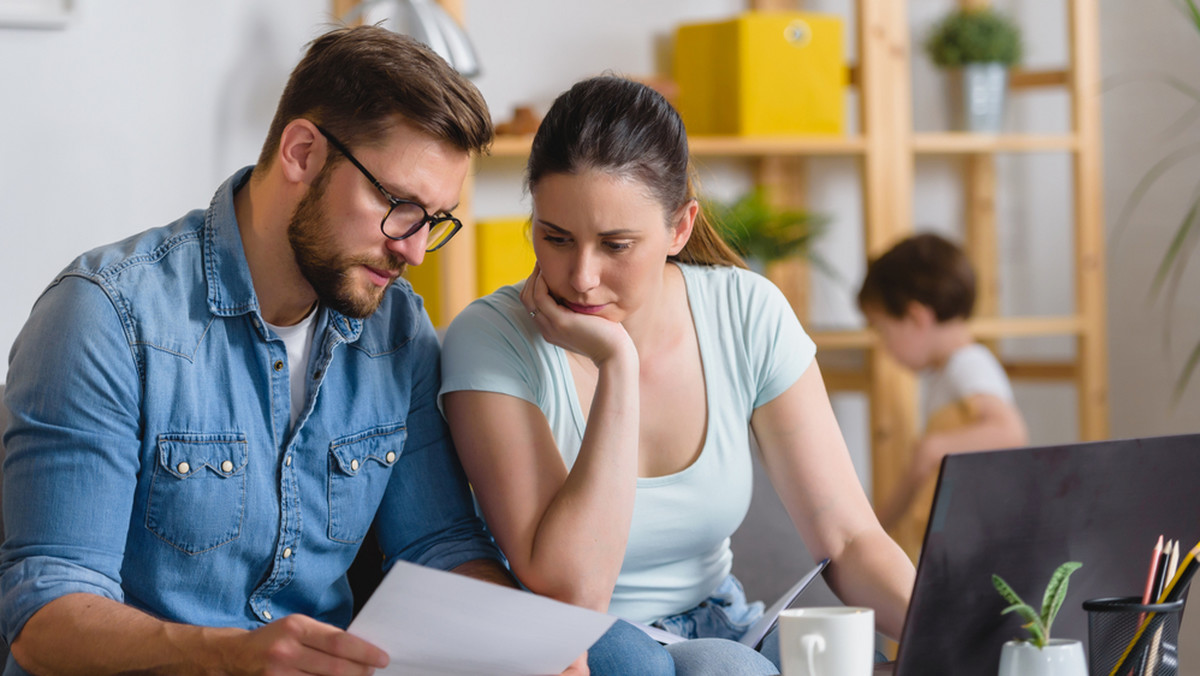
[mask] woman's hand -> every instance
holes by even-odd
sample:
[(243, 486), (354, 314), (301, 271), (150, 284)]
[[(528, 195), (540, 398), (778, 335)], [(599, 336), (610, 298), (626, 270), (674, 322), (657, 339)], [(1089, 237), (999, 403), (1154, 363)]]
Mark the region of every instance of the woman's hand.
[(550, 291), (536, 263), (521, 293), (521, 301), (545, 340), (555, 345), (588, 358), (598, 366), (612, 357), (625, 351), (635, 349), (631, 338), (620, 323), (597, 316), (578, 313), (558, 303)]

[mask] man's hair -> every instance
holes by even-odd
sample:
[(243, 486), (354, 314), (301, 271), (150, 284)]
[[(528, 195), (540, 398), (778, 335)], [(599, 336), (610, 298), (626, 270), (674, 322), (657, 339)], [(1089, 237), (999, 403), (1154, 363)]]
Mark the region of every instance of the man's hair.
[(283, 129), (292, 121), (302, 117), (322, 126), (348, 146), (377, 143), (399, 116), (416, 129), (467, 153), (482, 153), (494, 138), (491, 118), (484, 99), (475, 86), (424, 45), (411, 38), (377, 26), (360, 26), (335, 29), (317, 38), (291, 74), (282, 95), (258, 161), (258, 167), (269, 167), (278, 151)]
[(911, 302), (917, 302), (932, 309), (939, 323), (956, 318), (969, 319), (975, 302), (976, 280), (973, 268), (968, 258), (958, 246), (935, 234), (926, 233), (907, 237), (870, 263), (857, 299), (860, 309), (877, 308), (894, 318), (904, 317)]

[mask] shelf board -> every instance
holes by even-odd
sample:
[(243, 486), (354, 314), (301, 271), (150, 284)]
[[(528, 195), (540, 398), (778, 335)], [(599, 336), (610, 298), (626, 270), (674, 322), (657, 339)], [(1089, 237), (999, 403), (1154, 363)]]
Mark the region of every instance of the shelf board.
[[(733, 157), (833, 155), (851, 155), (864, 153), (866, 146), (865, 140), (860, 136), (811, 135), (807, 136), (694, 136), (689, 138), (689, 150), (694, 157)], [(532, 135), (497, 135), (491, 149), (490, 157), (527, 157), (531, 147)]]
[[(728, 157), (852, 155), (865, 153), (867, 144), (865, 138), (858, 136), (692, 136), (689, 140), (691, 154), (696, 157)], [(987, 152), (1038, 152), (1075, 150), (1079, 143), (1074, 134), (984, 134), (956, 132), (914, 134), (911, 141), (913, 152), (920, 154), (965, 154)], [(533, 135), (497, 135), (491, 149), (490, 157), (528, 157)]]
[(1078, 138), (1073, 134), (1055, 134), (1049, 135), (1027, 134), (985, 134), (958, 132), (920, 133), (912, 135), (912, 148), (914, 153), (925, 154), (940, 154), (1012, 152), (1070, 151), (1078, 148)]
[(735, 157), (739, 156), (824, 155), (851, 155), (864, 153), (866, 146), (865, 138), (858, 136), (816, 135), (802, 136), (689, 136), (689, 148), (692, 156)]
[[(1079, 335), (1083, 329), (1083, 322), (1079, 317), (1065, 316), (1063, 317), (1013, 317), (979, 318), (968, 323), (971, 333), (976, 339), (985, 340), (1020, 337), (1065, 336)], [(866, 349), (874, 346), (876, 341), (874, 334), (866, 329), (824, 330), (816, 329), (808, 332), (819, 349), (830, 350)]]

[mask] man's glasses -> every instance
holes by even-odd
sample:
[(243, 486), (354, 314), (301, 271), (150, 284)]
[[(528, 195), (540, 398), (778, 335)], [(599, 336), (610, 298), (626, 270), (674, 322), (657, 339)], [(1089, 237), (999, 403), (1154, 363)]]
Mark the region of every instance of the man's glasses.
[(315, 125), (319, 132), (360, 171), (385, 198), (390, 206), (381, 223), (381, 230), (385, 236), (393, 240), (402, 240), (417, 234), (427, 223), (430, 228), (426, 249), (427, 253), (434, 251), (445, 245), (462, 227), (461, 222), (450, 213), (430, 215), (422, 205), (415, 201), (398, 198), (390, 194), (381, 184), (351, 153), (347, 147), (319, 125)]

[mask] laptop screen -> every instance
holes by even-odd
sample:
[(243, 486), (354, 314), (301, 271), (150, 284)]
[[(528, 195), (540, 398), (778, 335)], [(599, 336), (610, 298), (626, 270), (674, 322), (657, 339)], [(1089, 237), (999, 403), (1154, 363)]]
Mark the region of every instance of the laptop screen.
[(991, 574), (998, 574), (1029, 604), (1040, 609), (1043, 594), (1052, 572), (1064, 561), (1080, 561), (1084, 565), (1070, 577), (1068, 595), (1051, 630), (1051, 637), (1079, 639), (1087, 643), (1087, 616), (1080, 604), (1090, 598), (1142, 595), (1152, 548), (1159, 535), (1179, 539), (1184, 552), (1200, 540), (1200, 436), (1194, 435), (1108, 441), (947, 456), (943, 462), (896, 663), (896, 676), (928, 674), (995, 675), (1003, 642), (1028, 636), (1017, 613), (1000, 614), (1007, 605), (992, 585)]

